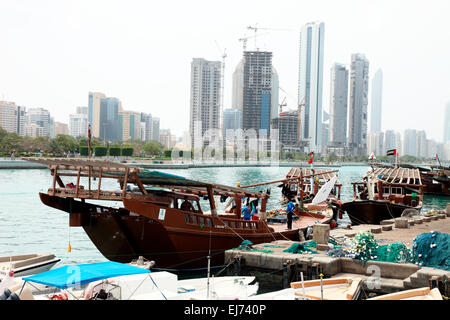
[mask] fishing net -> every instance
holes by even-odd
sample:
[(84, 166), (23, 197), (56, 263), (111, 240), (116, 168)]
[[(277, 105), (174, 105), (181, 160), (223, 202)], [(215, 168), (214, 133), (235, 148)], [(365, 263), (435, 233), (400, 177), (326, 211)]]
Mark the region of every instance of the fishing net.
[(263, 252), (270, 253), (274, 251), (270, 250), (256, 249), (252, 247), (253, 243), (249, 240), (245, 240), (236, 248), (233, 249), (240, 250), (252, 251)]
[(320, 253), (315, 250), (308, 248), (311, 247), (315, 247), (318, 245), (313, 241), (308, 241), (310, 242), (302, 243), (295, 243), (293, 244), (288, 248), (282, 251), (285, 252), (299, 254), (308, 253), (316, 254)]
[(373, 233), (367, 231), (363, 232), (359, 232), (351, 241), (350, 246), (350, 254), (349, 256), (355, 259), (363, 260), (364, 261), (373, 260), (377, 258), (376, 254), (378, 246), (379, 246), (374, 237)]
[(398, 242), (390, 244), (379, 246), (376, 251), (376, 258), (373, 260), (385, 262), (403, 263), (410, 262), (411, 258), (411, 253), (404, 243)]
[(340, 248), (336, 249), (333, 249), (328, 251), (327, 255), (333, 258), (344, 257), (348, 257), (350, 254), (350, 252)]
[(412, 261), (418, 265), (421, 266), (433, 267), (450, 271), (450, 234), (437, 232), (438, 231), (431, 231), (433, 232), (420, 234), (414, 239), (412, 247)]

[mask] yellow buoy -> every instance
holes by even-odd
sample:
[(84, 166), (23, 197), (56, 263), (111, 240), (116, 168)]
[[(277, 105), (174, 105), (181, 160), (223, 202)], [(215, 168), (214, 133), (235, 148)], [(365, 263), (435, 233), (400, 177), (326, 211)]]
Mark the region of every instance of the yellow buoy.
[(68, 249), (67, 248), (68, 252), (71, 252), (71, 246), (69, 242)]

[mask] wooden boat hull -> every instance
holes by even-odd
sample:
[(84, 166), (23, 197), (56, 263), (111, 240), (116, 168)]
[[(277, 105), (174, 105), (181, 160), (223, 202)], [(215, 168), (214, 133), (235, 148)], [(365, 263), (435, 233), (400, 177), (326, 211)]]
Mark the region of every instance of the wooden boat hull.
[(397, 292), (390, 294), (383, 295), (372, 298), (366, 300), (443, 300), (442, 296), (438, 288), (430, 289), (428, 286), (423, 288), (414, 289), (403, 291)]
[[(99, 251), (110, 260), (120, 262), (128, 262), (141, 256), (155, 261), (158, 268), (179, 269), (187, 269), (206, 268), (208, 263), (207, 256), (211, 255), (211, 266), (224, 265), (224, 251), (239, 246), (244, 240), (248, 240), (255, 244), (276, 240), (299, 240), (299, 229), (286, 230), (277, 232), (263, 221), (245, 221), (234, 219), (234, 215), (214, 217), (204, 214), (188, 214), (180, 210), (165, 208), (165, 215), (161, 214), (161, 207), (148, 202), (123, 199), (125, 209), (116, 209), (88, 203), (69, 198), (64, 198), (40, 193), (41, 201), (48, 206), (71, 213), (71, 226), (81, 226)], [(194, 216), (198, 223), (191, 222)]]
[(388, 201), (370, 200), (357, 200), (343, 203), (341, 209), (347, 213), (353, 225), (364, 224), (379, 224), (383, 220), (391, 219), (400, 217), (405, 209), (415, 209), (420, 212), (422, 205), (422, 201), (417, 207), (413, 207), (398, 203), (393, 203)]

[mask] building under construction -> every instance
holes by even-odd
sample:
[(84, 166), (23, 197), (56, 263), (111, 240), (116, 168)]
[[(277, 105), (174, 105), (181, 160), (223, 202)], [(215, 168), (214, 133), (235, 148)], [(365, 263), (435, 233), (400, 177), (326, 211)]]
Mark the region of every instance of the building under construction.
[(298, 134), (298, 111), (292, 111), (290, 112), (281, 112), (278, 117), (271, 120), (271, 128), (278, 130), (278, 136), (279, 140), (282, 150), (287, 151), (299, 151)]
[(244, 72), (243, 95), (242, 129), (245, 131), (253, 128), (260, 137), (262, 133), (261, 130), (266, 130), (267, 135), (270, 135), (271, 104), (272, 78), (272, 53), (264, 51), (244, 51)]

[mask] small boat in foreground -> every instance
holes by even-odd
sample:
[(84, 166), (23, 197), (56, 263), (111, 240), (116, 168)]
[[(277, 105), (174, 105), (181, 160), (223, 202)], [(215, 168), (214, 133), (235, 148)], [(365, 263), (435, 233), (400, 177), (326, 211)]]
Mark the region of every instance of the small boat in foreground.
[(335, 278), (314, 280), (295, 282), (291, 283), (289, 288), (273, 292), (256, 295), (250, 298), (252, 300), (357, 300), (361, 290), (362, 278), (344, 277), (346, 278)]
[(438, 288), (430, 289), (428, 286), (423, 288), (414, 289), (393, 293), (379, 296), (367, 299), (368, 300), (443, 300), (442, 296)]
[(241, 277), (233, 276), (229, 277), (203, 278), (183, 280), (178, 280), (177, 275), (166, 271), (152, 272), (145, 268), (109, 261), (105, 262), (65, 266), (42, 273), (22, 278), (15, 278), (13, 283), (0, 296), (0, 300), (169, 300), (242, 299), (246, 299), (257, 292), (259, 283), (253, 284), (255, 277)]
[(8, 256), (0, 257), (0, 282), (11, 271), (13, 271), (15, 277), (20, 277), (28, 275), (35, 274), (46, 271), (50, 270), (54, 265), (61, 260), (57, 258), (52, 254), (28, 254), (26, 255), (22, 255)]

